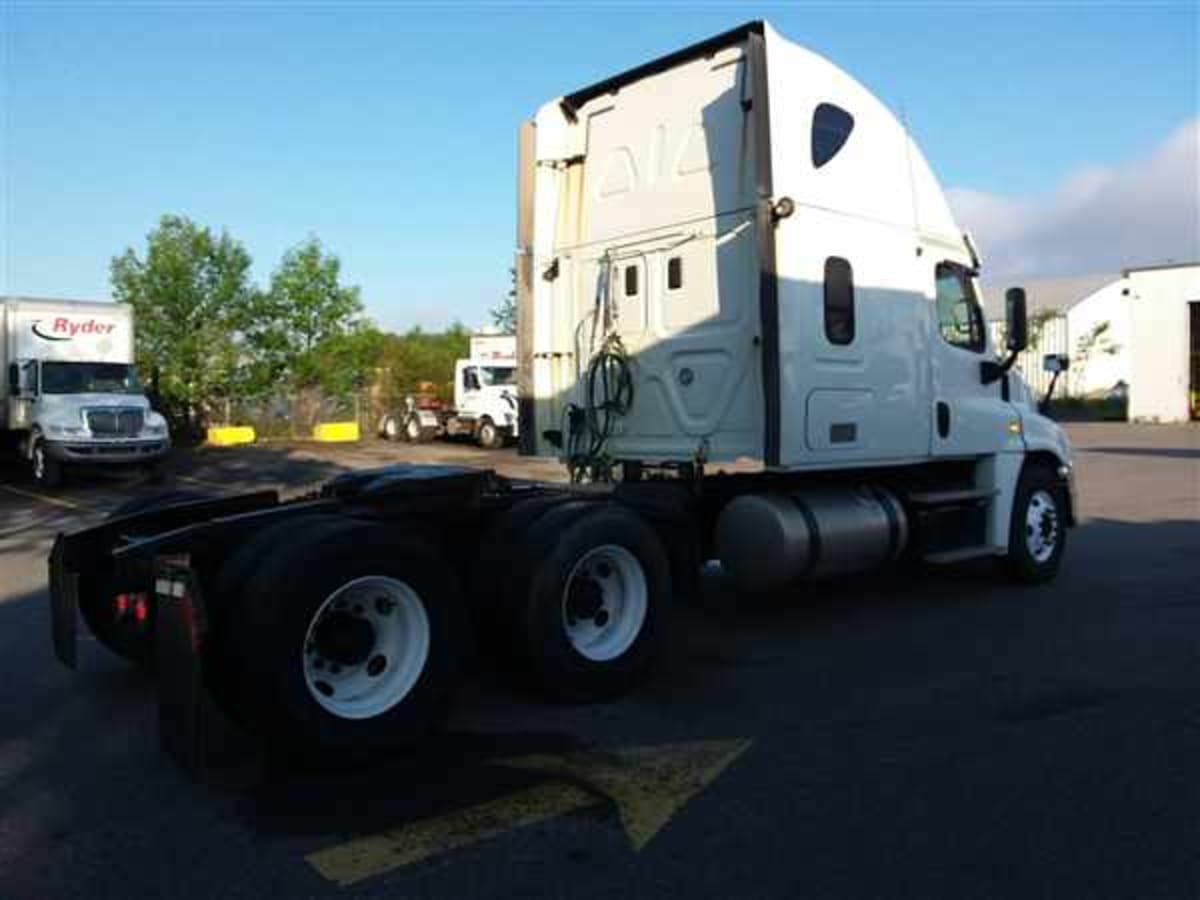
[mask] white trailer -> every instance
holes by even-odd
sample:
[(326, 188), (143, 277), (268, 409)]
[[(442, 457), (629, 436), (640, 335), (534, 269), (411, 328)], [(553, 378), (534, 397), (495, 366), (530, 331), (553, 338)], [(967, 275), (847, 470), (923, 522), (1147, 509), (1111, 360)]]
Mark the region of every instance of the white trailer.
[(455, 361), (453, 407), (447, 408), (436, 403), (423, 403), (415, 397), (409, 397), (402, 412), (385, 414), (380, 424), (380, 435), (390, 440), (403, 439), (412, 442), (425, 442), (440, 437), (470, 437), (489, 450), (501, 447), (519, 436), (518, 416), (515, 336), (503, 334), (479, 334), (470, 336), (469, 357)]
[(519, 133), (518, 333), (522, 449), (561, 458), (582, 487), (517, 482), (466, 468), (405, 466), (347, 474), (300, 501), (259, 495), (162, 506), (59, 539), (51, 558), (56, 648), (71, 663), (76, 602), (119, 653), (149, 646), (152, 636), (132, 626), (123, 645), (105, 630), (132, 596), (156, 609), (164, 697), (169, 747), (195, 746), (195, 684), (289, 753), (344, 755), (411, 744), (444, 714), (472, 638), (502, 643), (533, 685), (556, 699), (589, 702), (620, 695), (651, 671), (670, 626), (670, 604), (694, 597), (703, 563), (717, 559), (748, 592), (787, 588), (803, 603), (803, 581), (912, 562), (992, 557), (1015, 582), (1044, 583), (1059, 568), (1074, 510), (1070, 449), (1059, 427), (1039, 414), (1024, 383), (1008, 369), (1028, 340), (1023, 291), (1009, 291), (1006, 356), (990, 345), (976, 286), (979, 258), (950, 215), (938, 184), (899, 121), (849, 75), (756, 22), (547, 103)]
[(153, 464), (169, 452), (170, 442), (166, 420), (151, 408), (134, 369), (132, 310), (127, 306), (112, 303), (0, 297), (0, 369), (6, 373), (6, 398), (0, 406), (0, 433), (31, 465), (33, 477), (48, 488), (58, 484), (65, 465)]

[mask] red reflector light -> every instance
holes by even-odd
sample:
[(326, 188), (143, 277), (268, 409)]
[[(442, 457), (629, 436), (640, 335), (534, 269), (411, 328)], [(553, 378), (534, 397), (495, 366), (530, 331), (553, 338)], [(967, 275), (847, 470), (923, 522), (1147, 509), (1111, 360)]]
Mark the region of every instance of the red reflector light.
[(148, 597), (144, 594), (137, 594), (134, 606), (134, 614), (136, 621), (140, 624), (145, 623), (148, 618), (149, 610)]
[(122, 593), (115, 596), (115, 612), (118, 617), (123, 616), (127, 613), (129, 606), (129, 598), (127, 594)]

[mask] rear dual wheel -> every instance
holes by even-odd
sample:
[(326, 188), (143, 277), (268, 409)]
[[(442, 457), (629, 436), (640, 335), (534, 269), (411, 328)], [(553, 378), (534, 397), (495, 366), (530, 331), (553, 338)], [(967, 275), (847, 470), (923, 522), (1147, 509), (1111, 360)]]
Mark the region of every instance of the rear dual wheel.
[(350, 520), (314, 517), (287, 523), (288, 540), (280, 533), (260, 547), (257, 567), (235, 557), (227, 566), (226, 595), (219, 598), (221, 676), (213, 682), (219, 700), (235, 717), (291, 756), (297, 753), (326, 761), (350, 761), (381, 751), (410, 746), (436, 726), (447, 710), (470, 637), (463, 601), (452, 570), (435, 548), (387, 525)]
[(613, 503), (594, 502), (553, 507), (527, 529), (506, 602), (513, 643), (522, 667), (540, 693), (560, 702), (588, 703), (608, 700), (625, 693), (647, 676), (661, 653), (671, 593), (668, 557), (654, 531), (636, 514)]

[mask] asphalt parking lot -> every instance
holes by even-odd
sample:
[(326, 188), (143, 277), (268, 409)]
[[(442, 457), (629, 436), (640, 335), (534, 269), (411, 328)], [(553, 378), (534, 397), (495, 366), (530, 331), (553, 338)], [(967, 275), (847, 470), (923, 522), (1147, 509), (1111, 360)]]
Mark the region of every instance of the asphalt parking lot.
[[(271, 770), (234, 735), (206, 781), (191, 782), (158, 752), (154, 680), (84, 641), (78, 674), (62, 669), (51, 654), (44, 560), (54, 533), (93, 521), (144, 485), (102, 478), (42, 496), (13, 469), (0, 473), (0, 895), (7, 898), (176, 896), (555, 897), (1196, 897), (1200, 887), (1200, 428), (1096, 424), (1069, 427), (1076, 447), (1082, 519), (1055, 584), (1018, 590), (996, 581), (987, 566), (795, 588), (771, 600), (748, 600), (709, 579), (697, 604), (676, 611), (671, 657), (656, 679), (619, 703), (585, 708), (542, 706), (485, 665), (471, 678), (445, 734), (425, 754), (339, 775)], [(403, 447), (371, 442), (348, 449), (271, 447), (195, 453), (180, 461), (182, 483), (226, 492), (267, 485), (299, 492), (343, 469), (403, 459), (488, 463), (508, 473), (548, 477), (557, 467), (456, 446)]]

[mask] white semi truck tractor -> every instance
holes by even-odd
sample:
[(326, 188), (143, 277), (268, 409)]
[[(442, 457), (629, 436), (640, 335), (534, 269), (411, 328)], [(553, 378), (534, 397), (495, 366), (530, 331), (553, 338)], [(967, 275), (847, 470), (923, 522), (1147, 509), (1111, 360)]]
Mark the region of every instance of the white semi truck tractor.
[(0, 297), (0, 369), (5, 372), (6, 398), (0, 406), (0, 437), (29, 464), (35, 481), (49, 488), (59, 484), (66, 466), (157, 465), (171, 449), (166, 419), (151, 408), (134, 367), (134, 327), (131, 307), (115, 303)]
[(517, 410), (516, 337), (508, 334), (478, 334), (470, 336), (468, 357), (455, 361), (453, 406), (448, 408), (432, 397), (410, 396), (406, 401), (404, 411), (385, 414), (380, 423), (380, 433), (384, 438), (420, 443), (440, 437), (469, 437), (486, 449), (497, 449), (517, 438), (519, 431)]
[[(991, 344), (978, 293), (979, 256), (950, 213), (941, 188), (902, 123), (849, 74), (756, 21), (546, 103), (519, 131), (518, 316), (520, 443), (523, 453), (560, 458), (579, 485), (524, 482), (469, 468), (403, 466), (345, 474), (308, 497), (282, 502), (272, 493), (161, 505), (58, 539), (50, 560), (55, 642), (60, 658), (74, 664), (75, 607), (82, 605), (119, 652), (157, 642), (166, 745), (181, 759), (194, 759), (197, 695), (207, 694), (266, 739), (294, 751), (329, 757), (412, 745), (444, 714), (474, 638), (503, 644), (531, 684), (557, 701), (594, 702), (618, 696), (638, 684), (658, 661), (674, 603), (694, 597), (702, 568), (717, 560), (747, 592), (782, 591), (805, 603), (804, 582), (897, 565), (989, 559), (1016, 585), (1045, 583), (1058, 571), (1075, 513), (1071, 451), (1061, 429), (1041, 415), (1011, 363), (1027, 341), (1024, 295), (1010, 290), (1006, 347)], [(131, 601), (146, 614), (126, 617)]]

